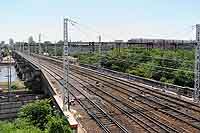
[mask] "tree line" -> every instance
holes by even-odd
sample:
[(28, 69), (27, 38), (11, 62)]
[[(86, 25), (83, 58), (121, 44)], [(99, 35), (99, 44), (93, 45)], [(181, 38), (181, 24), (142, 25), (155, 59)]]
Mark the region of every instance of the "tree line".
[(135, 75), (156, 80), (159, 81), (178, 85), (182, 86), (193, 87), (194, 83), (194, 71), (193, 73), (194, 65), (194, 50), (185, 50), (181, 49), (177, 50), (173, 50), (167, 49), (168, 50), (157, 49), (135, 48), (123, 48), (118, 49), (114, 49), (108, 52), (101, 55), (101, 56), (97, 53), (77, 54), (72, 56), (79, 58), (80, 63), (87, 64), (97, 65), (99, 61), (103, 67), (114, 70)]

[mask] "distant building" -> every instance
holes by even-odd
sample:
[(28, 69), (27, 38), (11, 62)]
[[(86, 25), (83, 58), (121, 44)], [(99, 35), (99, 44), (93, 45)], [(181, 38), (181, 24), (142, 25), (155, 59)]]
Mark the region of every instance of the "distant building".
[(11, 37), (9, 40), (9, 44), (12, 45), (14, 44), (14, 41)]
[(122, 40), (116, 40), (113, 42), (125, 42)]
[(28, 39), (28, 43), (30, 44), (34, 43), (34, 40), (32, 36), (31, 35)]
[(0, 44), (3, 45), (5, 44), (5, 41), (1, 41), (1, 43)]
[(165, 39), (153, 39), (139, 38), (134, 38), (129, 40), (128, 41), (128, 42), (141, 43), (193, 43), (196, 41), (192, 40), (179, 40)]

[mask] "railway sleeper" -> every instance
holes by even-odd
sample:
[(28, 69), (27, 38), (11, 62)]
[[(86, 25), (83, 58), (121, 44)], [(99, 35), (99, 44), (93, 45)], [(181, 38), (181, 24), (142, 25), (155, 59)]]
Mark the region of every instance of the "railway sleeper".
[(94, 107), (90, 105), (90, 107), (84, 104), (85, 108), (88, 110), (92, 110), (92, 111), (96, 109)]
[(108, 117), (104, 114), (100, 113), (95, 113), (96, 117), (100, 119), (101, 118)]
[[(174, 114), (175, 112), (176, 114), (178, 113), (178, 114), (181, 114), (181, 112), (180, 112), (180, 106), (178, 110), (177, 107), (174, 108), (167, 104), (167, 105), (163, 104), (163, 103), (160, 103), (161, 105), (158, 106), (163, 106), (166, 107), (166, 109), (163, 109), (163, 111), (164, 111), (170, 114)], [(196, 119), (196, 118), (193, 118), (193, 119)], [(151, 101), (152, 99), (150, 99)], [(187, 116), (187, 114), (185, 114)], [(157, 104), (157, 101), (156, 104)], [(172, 109), (173, 108), (173, 109)], [(175, 111), (174, 110), (175, 110)], [(176, 112), (177, 112), (177, 113)], [(184, 112), (183, 112), (184, 113)], [(189, 117), (189, 116), (188, 117)]]
[(103, 122), (103, 124), (107, 127), (116, 126), (115, 123), (111, 122), (113, 121), (109, 121), (107, 122)]
[[(169, 106), (178, 110), (181, 110), (181, 107), (171, 103), (165, 101), (157, 98), (156, 100), (161, 102), (160, 103), (164, 104), (163, 105)], [(154, 100), (154, 99), (149, 97), (149, 99)], [(166, 106), (164, 106), (164, 107), (165, 107)]]
[[(153, 105), (151, 104), (151, 106), (154, 106), (152, 108), (154, 108), (152, 110), (154, 109), (154, 110), (159, 110), (159, 109), (167, 109), (169, 107), (161, 106), (154, 103)], [(136, 98), (135, 100), (133, 99), (133, 100), (131, 100), (131, 102), (138, 101), (140, 102), (142, 101), (143, 104), (143, 101), (147, 101), (147, 100), (141, 100), (141, 99), (138, 99)], [(133, 100), (134, 100), (134, 101)]]
[[(90, 116), (92, 116), (93, 120), (94, 118), (96, 122), (101, 126), (104, 131), (108, 133), (109, 132), (110, 132), (100, 121), (94, 114), (93, 111), (89, 111), (88, 109), (83, 106), (86, 106), (82, 103), (81, 102), (80, 100), (76, 101), (80, 103), (78, 104), (82, 104), (80, 105), (87, 111)], [(124, 132), (128, 133), (128, 132), (124, 127), (117, 123), (117, 121), (116, 121), (110, 117), (109, 118), (109, 114), (107, 118), (108, 119), (109, 119), (114, 122), (117, 127), (118, 127)], [(96, 106), (95, 107), (94, 109), (101, 111), (103, 113), (108, 114), (98, 106), (91, 100), (86, 96), (85, 96), (89, 101), (86, 103), (90, 102), (89, 103)], [(70, 92), (74, 97), (74, 95), (70, 90)], [(83, 93), (77, 89), (81, 94)], [(62, 83), (59, 84), (64, 85)]]
[(112, 124), (115, 125), (115, 123), (106, 117), (102, 118), (100, 120), (104, 125), (109, 126)]
[[(170, 112), (170, 115), (176, 118), (177, 120), (182, 121), (186, 123), (191, 126), (200, 130), (200, 123), (199, 125), (200, 121), (192, 120), (192, 119), (182, 115), (183, 116), (177, 115), (175, 115), (173, 111), (171, 114)], [(164, 112), (167, 116), (168, 114), (169, 116), (169, 112), (163, 110), (163, 114)], [(192, 122), (196, 122), (199, 124), (194, 123)], [(190, 120), (192, 121), (187, 121)]]
[(195, 125), (200, 125), (200, 122), (198, 121), (192, 121), (194, 122), (190, 122)]
[[(152, 123), (152, 121), (148, 119), (149, 123), (151, 121)], [(137, 109), (136, 112), (139, 112)], [(140, 119), (141, 119), (141, 117), (137, 118)], [(154, 123), (155, 124), (153, 121), (152, 125)], [(116, 99), (116, 101), (117, 101), (117, 100)], [(141, 114), (141, 113), (140, 112), (140, 114)], [(145, 117), (145, 119), (146, 119), (146, 118)], [(143, 118), (143, 120), (144, 120), (144, 119)], [(157, 127), (158, 129), (158, 126)], [(160, 127), (159, 126), (159, 128), (160, 128)]]

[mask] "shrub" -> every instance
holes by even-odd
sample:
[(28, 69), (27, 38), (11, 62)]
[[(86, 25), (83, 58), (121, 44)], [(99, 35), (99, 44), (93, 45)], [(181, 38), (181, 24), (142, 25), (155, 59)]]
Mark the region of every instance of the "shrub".
[(21, 108), (17, 119), (12, 122), (1, 122), (0, 120), (0, 133), (70, 133), (72, 132), (69, 126), (68, 120), (63, 118), (65, 117), (60, 116), (57, 111), (53, 110), (53, 109), (50, 104), (50, 100), (46, 100), (39, 100), (32, 103), (30, 103), (26, 105)]
[(16, 90), (17, 88), (18, 87), (14, 84), (15, 85), (11, 85), (11, 89)]
[(30, 123), (35, 126), (41, 129), (42, 130), (44, 130), (46, 125), (48, 122), (48, 117), (52, 115), (53, 110), (50, 104), (48, 103), (51, 101), (47, 100), (39, 100), (32, 103), (28, 104), (21, 108), (18, 116), (22, 119), (26, 119), (28, 123)]
[(5, 122), (0, 122), (0, 133), (41, 133), (43, 132), (39, 129), (33, 126), (28, 125), (28, 124), (27, 122), (25, 127), (24, 122), (25, 121), (20, 121), (22, 120), (18, 121), (17, 121), (13, 123), (4, 121)]
[(70, 133), (72, 132), (68, 125), (69, 125), (68, 121), (66, 119), (62, 118), (59, 116), (52, 116), (50, 117), (49, 117), (47, 125), (47, 132), (50, 133)]

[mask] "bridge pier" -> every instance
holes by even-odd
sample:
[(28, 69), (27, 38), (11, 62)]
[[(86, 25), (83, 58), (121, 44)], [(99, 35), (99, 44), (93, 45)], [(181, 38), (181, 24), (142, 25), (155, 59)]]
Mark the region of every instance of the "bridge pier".
[(42, 85), (43, 85), (42, 82), (41, 72), (39, 68), (30, 63), (25, 59), (19, 55), (15, 53), (13, 53), (13, 57), (15, 60), (15, 66), (18, 77), (22, 80), (26, 82), (24, 83), (26, 87), (33, 91), (34, 93), (38, 93), (39, 94), (44, 92)]
[(42, 87), (41, 72), (40, 70), (34, 70), (34, 71), (29, 68), (25, 74), (26, 74), (26, 78), (25, 85), (26, 86), (34, 92), (37, 93), (43, 93)]

